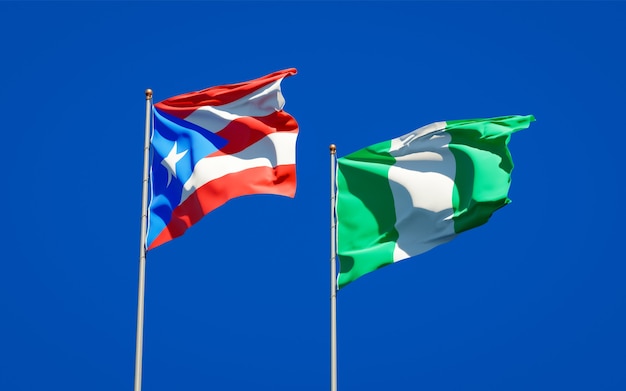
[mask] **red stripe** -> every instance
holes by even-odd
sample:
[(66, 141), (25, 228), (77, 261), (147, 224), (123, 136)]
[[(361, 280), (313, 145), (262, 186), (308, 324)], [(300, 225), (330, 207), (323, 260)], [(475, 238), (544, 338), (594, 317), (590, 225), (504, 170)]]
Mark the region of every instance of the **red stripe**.
[(217, 106), (232, 102), (245, 96), (253, 92), (262, 87), (282, 78), (297, 74), (295, 67), (272, 73), (254, 80), (233, 84), (212, 87), (202, 90), (183, 94), (172, 97), (155, 104), (155, 108), (180, 118), (185, 118), (200, 107), (205, 106)]
[(294, 165), (278, 166), (274, 168), (266, 167), (257, 167), (245, 170), (241, 172), (229, 174), (208, 183), (197, 190), (173, 211), (172, 218), (167, 226), (152, 243), (148, 249), (152, 249), (184, 234), (187, 229), (197, 222), (205, 215), (233, 198), (253, 194), (274, 194), (294, 198), (296, 188), (296, 170)]
[(260, 140), (269, 134), (279, 132), (285, 132), (298, 133), (298, 125), (295, 119), (289, 114), (283, 111), (279, 111), (264, 117), (242, 117), (230, 122), (227, 126), (216, 134), (228, 140), (228, 144), (220, 150), (215, 152), (209, 156), (216, 156), (236, 153), (241, 151)]

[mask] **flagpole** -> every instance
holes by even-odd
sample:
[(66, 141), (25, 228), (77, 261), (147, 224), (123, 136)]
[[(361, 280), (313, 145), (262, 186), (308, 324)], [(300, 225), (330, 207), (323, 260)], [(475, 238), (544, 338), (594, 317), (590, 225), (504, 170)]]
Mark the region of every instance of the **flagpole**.
[(137, 315), (136, 344), (135, 371), (135, 376), (134, 391), (141, 391), (142, 370), (143, 332), (144, 314), (145, 282), (146, 246), (148, 203), (149, 160), (151, 107), (152, 101), (152, 89), (145, 89), (146, 101), (146, 107), (144, 147), (143, 177), (142, 198), (142, 209), (141, 224), (140, 245), (139, 268), (138, 298)]
[(330, 268), (331, 272), (330, 287), (330, 312), (331, 328), (330, 333), (331, 367), (331, 382), (330, 387), (331, 391), (337, 391), (337, 342), (336, 319), (337, 278), (336, 267), (336, 230), (335, 207), (335, 199), (336, 195), (335, 186), (336, 160), (336, 145), (330, 144), (331, 180), (331, 255), (330, 259), (331, 263)]

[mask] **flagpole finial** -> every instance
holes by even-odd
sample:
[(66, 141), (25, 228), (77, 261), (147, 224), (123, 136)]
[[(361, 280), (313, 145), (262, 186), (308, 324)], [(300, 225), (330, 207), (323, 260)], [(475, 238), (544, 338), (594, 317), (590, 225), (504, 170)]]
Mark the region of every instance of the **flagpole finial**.
[(152, 98), (153, 91), (149, 88), (145, 90), (146, 99), (148, 100)]
[(336, 152), (336, 146), (335, 144), (331, 144), (329, 147), (330, 151), (331, 154), (335, 154)]

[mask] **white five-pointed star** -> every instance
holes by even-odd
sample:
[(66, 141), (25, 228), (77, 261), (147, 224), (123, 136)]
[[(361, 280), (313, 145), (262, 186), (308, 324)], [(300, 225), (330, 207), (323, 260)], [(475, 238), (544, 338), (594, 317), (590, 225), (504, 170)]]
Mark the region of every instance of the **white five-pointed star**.
[(172, 176), (177, 177), (176, 170), (176, 165), (183, 157), (189, 150), (182, 151), (184, 152), (177, 153), (177, 142), (174, 142), (174, 146), (170, 151), (167, 157), (164, 158), (161, 163), (168, 171), (168, 178), (167, 187), (171, 183)]

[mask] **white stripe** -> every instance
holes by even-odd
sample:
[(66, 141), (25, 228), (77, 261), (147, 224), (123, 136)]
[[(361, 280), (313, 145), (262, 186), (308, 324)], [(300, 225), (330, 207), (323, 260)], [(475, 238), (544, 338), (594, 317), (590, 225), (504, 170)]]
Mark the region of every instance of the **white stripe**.
[(389, 170), (389, 180), (394, 200), (396, 212), (396, 223), (395, 227), (399, 234), (394, 251), (394, 262), (423, 253), (438, 245), (451, 240), (455, 235), (452, 217), (452, 195), (456, 170), (455, 158), (448, 147), (451, 138), (449, 134), (441, 131), (445, 129), (446, 123), (440, 122), (425, 126), (398, 138), (391, 140), (390, 154), (395, 157), (396, 162)]
[(246, 116), (261, 117), (271, 114), (283, 108), (285, 101), (281, 92), (280, 85), (282, 78), (272, 83), (257, 90), (250, 94), (230, 103), (218, 106), (204, 106), (199, 108), (184, 119), (214, 133), (218, 132), (224, 128), (233, 120)]
[(279, 132), (270, 134), (242, 151), (231, 155), (223, 155), (201, 159), (196, 165), (190, 178), (184, 185), (181, 203), (200, 187), (211, 181), (222, 177), (228, 174), (239, 172), (250, 168), (259, 167), (275, 167), (281, 165), (296, 164), (296, 141), (298, 134), (294, 133)]

